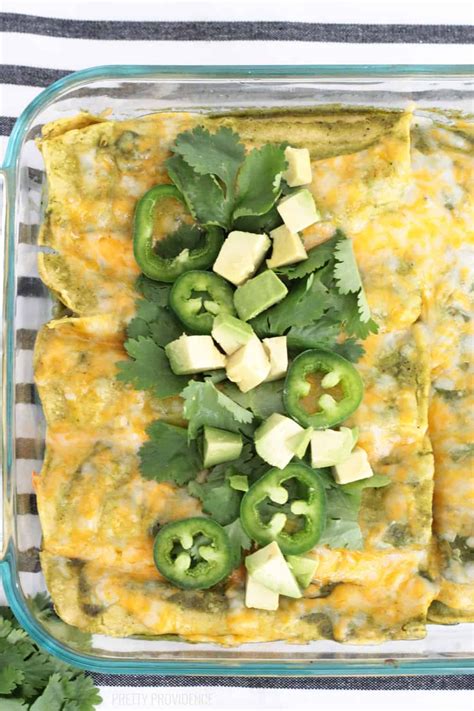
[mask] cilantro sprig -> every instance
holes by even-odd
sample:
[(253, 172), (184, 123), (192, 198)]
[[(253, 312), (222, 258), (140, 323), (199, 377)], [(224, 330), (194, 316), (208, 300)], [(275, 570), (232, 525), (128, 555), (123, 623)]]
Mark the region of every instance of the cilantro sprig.
[(136, 314), (127, 327), (127, 339), (123, 345), (131, 360), (117, 362), (117, 380), (130, 384), (137, 389), (150, 390), (158, 399), (178, 395), (189, 381), (187, 377), (174, 375), (163, 347), (183, 334), (183, 327), (167, 304), (170, 287), (153, 282), (145, 277), (141, 277), (137, 282), (136, 288), (144, 296), (136, 302)]
[[(102, 701), (98, 691), (90, 678), (80, 671), (58, 660), (42, 651), (21, 627), (7, 608), (0, 608), (0, 709), (21, 709), (35, 711), (93, 711)], [(30, 603), (35, 607), (39, 606), (39, 613), (45, 616), (43, 596), (39, 596), (39, 603), (34, 598)]]
[(284, 154), (284, 146), (269, 144), (254, 149), (247, 154), (236, 133), (224, 126), (212, 134), (205, 128), (199, 126), (192, 130), (179, 134), (172, 148), (174, 155), (165, 162), (169, 176), (184, 196), (187, 206), (194, 218), (202, 225), (217, 225), (229, 230), (239, 218), (257, 217), (265, 215), (272, 209), (281, 192), (281, 178), (287, 164)]
[(204, 426), (211, 426), (233, 432), (244, 432), (251, 433), (252, 429), (249, 427), (253, 419), (253, 414), (219, 390), (211, 381), (207, 380), (205, 382), (191, 381), (181, 393), (184, 400), (184, 416), (188, 421), (188, 436), (190, 440), (196, 439)]
[(289, 280), (290, 292), (280, 303), (256, 317), (251, 323), (258, 336), (287, 335), (289, 346), (295, 348), (331, 347), (356, 361), (364, 351), (352, 338), (346, 347), (336, 341), (342, 331), (349, 337), (364, 339), (371, 333), (377, 333), (378, 327), (370, 317), (370, 312), (350, 240), (339, 229), (332, 238), (308, 252), (308, 259), (298, 265), (281, 268), (278, 273)]

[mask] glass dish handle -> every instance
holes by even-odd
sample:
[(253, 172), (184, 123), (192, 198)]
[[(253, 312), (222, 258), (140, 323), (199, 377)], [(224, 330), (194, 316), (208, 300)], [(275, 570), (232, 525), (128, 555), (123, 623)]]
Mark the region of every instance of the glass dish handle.
[(8, 247), (9, 211), (10, 207), (9, 194), (9, 170), (1, 168), (0, 173), (1, 214), (0, 233), (2, 248), (0, 252), (0, 272), (3, 277), (3, 287), (0, 291), (0, 305), (3, 321), (0, 331), (0, 353), (2, 365), (0, 376), (2, 412), (2, 421), (0, 483), (0, 568), (5, 556), (9, 538), (8, 530), (10, 518), (7, 510), (11, 497), (7, 489), (8, 479), (7, 466), (7, 450), (8, 446), (6, 429), (7, 401), (6, 383), (4, 382), (6, 366), (5, 340), (6, 334), (6, 310), (5, 296), (8, 278), (5, 268), (7, 261)]

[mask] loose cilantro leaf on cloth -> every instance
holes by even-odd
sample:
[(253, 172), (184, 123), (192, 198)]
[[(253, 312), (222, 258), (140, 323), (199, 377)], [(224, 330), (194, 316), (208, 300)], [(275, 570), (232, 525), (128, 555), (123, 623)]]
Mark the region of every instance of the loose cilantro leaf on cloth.
[(233, 554), (235, 567), (240, 564), (242, 556), (242, 550), (249, 550), (252, 544), (251, 540), (247, 535), (243, 529), (239, 518), (236, 518), (234, 521), (224, 527), (229, 538)]
[(246, 157), (237, 180), (237, 197), (233, 215), (234, 219), (245, 216), (253, 215), (257, 216), (266, 214), (272, 208), (280, 194), (281, 176), (287, 165), (283, 149), (279, 146), (271, 144), (266, 144), (262, 147), (253, 149)]
[(7, 711), (11, 709), (23, 709), (33, 711), (92, 711), (102, 700), (91, 679), (82, 672), (44, 653), (20, 627), (8, 608), (0, 608), (0, 709)]
[(162, 239), (157, 242), (155, 248), (156, 253), (161, 257), (165, 259), (171, 259), (176, 257), (185, 250), (192, 250), (199, 246), (203, 240), (203, 231), (196, 225), (181, 224), (179, 228)]
[(248, 425), (254, 420), (251, 412), (245, 409), (217, 389), (213, 383), (209, 381), (202, 382), (192, 381), (181, 393), (184, 400), (184, 417), (189, 421), (188, 430), (188, 436), (191, 441), (198, 436), (202, 427), (206, 425), (234, 432), (249, 432)]
[(227, 381), (222, 385), (222, 391), (229, 397), (243, 407), (252, 411), (255, 416), (264, 419), (275, 413), (285, 414), (285, 410), (283, 402), (283, 397), (284, 379), (276, 381), (265, 382), (243, 394), (236, 385)]
[(291, 265), (284, 267), (280, 267), (275, 270), (277, 274), (284, 276), (290, 280), (299, 279), (315, 271), (334, 259), (334, 254), (335, 248), (343, 234), (338, 230), (331, 238), (308, 251), (308, 258), (305, 260), (295, 265)]
[(195, 477), (202, 468), (201, 460), (195, 442), (189, 443), (186, 429), (157, 420), (152, 423), (147, 429), (149, 440), (142, 445), (139, 451), (141, 473), (147, 479), (151, 479), (159, 482), (170, 481), (180, 485), (185, 484)]
[(245, 155), (245, 148), (239, 141), (239, 136), (230, 129), (223, 126), (213, 134), (203, 127), (179, 134), (172, 149), (175, 154), (165, 162), (171, 179), (182, 193), (191, 213), (197, 221), (204, 225), (219, 225), (228, 230), (236, 220), (245, 216), (263, 216), (272, 209), (281, 192), (281, 176), (287, 165), (282, 146), (268, 144)]
[(360, 550), (363, 546), (363, 539), (358, 520), (362, 496), (362, 491), (366, 488), (376, 488), (388, 485), (391, 480), (388, 476), (375, 474), (370, 478), (342, 486), (337, 484), (328, 469), (319, 469), (318, 473), (326, 490), (327, 510), (326, 527), (317, 545), (327, 545), (331, 548), (346, 548), (352, 550)]
[(174, 374), (170, 367), (168, 359), (163, 348), (157, 345), (153, 338), (140, 336), (136, 339), (130, 339), (125, 342), (124, 347), (133, 360), (117, 362), (118, 373), (117, 379), (131, 384), (137, 389), (150, 390), (159, 398), (163, 398), (178, 395), (189, 380), (189, 376), (179, 376)]

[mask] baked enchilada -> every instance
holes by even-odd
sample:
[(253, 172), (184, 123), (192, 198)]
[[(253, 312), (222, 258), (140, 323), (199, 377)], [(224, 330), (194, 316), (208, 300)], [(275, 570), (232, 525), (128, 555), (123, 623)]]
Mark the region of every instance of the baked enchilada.
[(358, 643), (423, 637), (428, 622), (451, 623), (474, 618), (474, 483), (472, 473), (471, 306), (474, 205), (472, 125), (453, 117), (418, 118), (411, 113), (333, 107), (291, 114), (276, 111), (211, 117), (195, 114), (163, 113), (121, 122), (85, 114), (45, 126), (39, 145), (45, 163), (48, 191), (39, 262), (41, 278), (64, 307), (62, 316), (44, 325), (35, 348), (35, 377), (48, 425), (44, 468), (34, 478), (43, 533), (42, 566), (55, 608), (63, 620), (84, 630), (111, 635), (178, 635), (181, 639), (227, 644), (279, 640), (298, 643), (321, 639)]

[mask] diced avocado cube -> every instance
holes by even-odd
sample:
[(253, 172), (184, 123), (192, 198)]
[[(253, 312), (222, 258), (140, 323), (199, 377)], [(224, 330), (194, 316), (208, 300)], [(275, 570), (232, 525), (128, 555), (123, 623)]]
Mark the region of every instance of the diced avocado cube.
[(302, 594), (296, 580), (277, 543), (274, 541), (245, 558), (245, 565), (250, 576), (257, 582), (263, 585), (276, 593), (294, 598), (301, 598)]
[(373, 471), (369, 462), (366, 451), (359, 447), (356, 447), (346, 460), (340, 463), (335, 465), (333, 471), (335, 480), (339, 484), (345, 484), (369, 478), (373, 476)]
[(306, 189), (302, 189), (282, 199), (277, 206), (278, 211), (286, 226), (290, 232), (296, 233), (321, 220), (321, 217), (317, 209), (312, 195), (310, 191)]
[(288, 555), (286, 559), (298, 583), (301, 587), (303, 589), (307, 588), (311, 582), (318, 566), (318, 560), (306, 557), (294, 555)]
[(209, 426), (204, 426), (203, 456), (203, 463), (205, 468), (237, 459), (240, 455), (242, 451), (243, 443), (242, 437), (238, 434)]
[(255, 580), (252, 576), (248, 575), (246, 583), (245, 600), (246, 607), (264, 610), (273, 611), (278, 610), (279, 600), (279, 594), (271, 590)]
[(214, 272), (220, 275), (235, 285), (241, 285), (256, 272), (271, 244), (269, 237), (264, 234), (257, 234), (240, 231), (233, 231), (228, 235), (221, 248), (213, 267)]
[(291, 233), (285, 225), (283, 225), (270, 232), (273, 244), (273, 248), (271, 258), (267, 260), (266, 264), (269, 269), (274, 269), (278, 267), (293, 264), (305, 260), (308, 256), (304, 246), (300, 237), (297, 233)]
[(315, 431), (311, 438), (311, 466), (315, 468), (320, 468), (333, 466), (342, 462), (348, 458), (354, 445), (353, 435), (351, 429), (342, 426), (339, 430), (330, 429)]
[(234, 304), (238, 314), (242, 320), (247, 321), (279, 302), (287, 295), (288, 290), (284, 284), (272, 270), (266, 270), (236, 289), (234, 296)]
[(265, 380), (270, 370), (270, 362), (267, 356), (260, 340), (255, 335), (247, 343), (228, 357), (226, 367), (227, 378), (236, 384), (242, 392), (247, 392), (255, 387)]
[(288, 365), (288, 360), (287, 341), (286, 336), (276, 336), (278, 337), (266, 338), (262, 341), (266, 354), (270, 361), (270, 372), (265, 381), (273, 381), (284, 377), (287, 371)]
[(294, 449), (290, 446), (289, 442), (294, 436), (304, 432), (303, 428), (292, 419), (278, 413), (274, 413), (268, 419), (263, 422), (255, 432), (254, 438), (256, 450), (258, 454), (264, 461), (277, 468), (284, 469), (295, 455)]
[(255, 335), (253, 330), (249, 324), (226, 313), (223, 313), (214, 319), (211, 335), (224, 351), (228, 355), (232, 355), (236, 350), (245, 345)]
[(298, 149), (288, 146), (285, 150), (285, 157), (288, 163), (288, 167), (282, 176), (290, 187), (295, 187), (308, 184), (312, 182), (312, 173), (309, 149), (303, 148)]
[(288, 439), (287, 442), (288, 447), (294, 452), (295, 456), (301, 459), (305, 456), (308, 445), (309, 445), (314, 431), (312, 427), (309, 427), (302, 432), (301, 432)]
[(183, 335), (171, 342), (165, 347), (165, 351), (170, 363), (171, 368), (175, 374), (192, 374), (210, 370), (224, 368), (226, 363), (226, 358), (216, 347), (211, 337), (206, 335), (199, 335), (191, 336)]
[(241, 491), (245, 492), (249, 490), (248, 476), (244, 475), (240, 475), (236, 474), (238, 475), (233, 475), (229, 477), (229, 483), (230, 487), (237, 491)]

